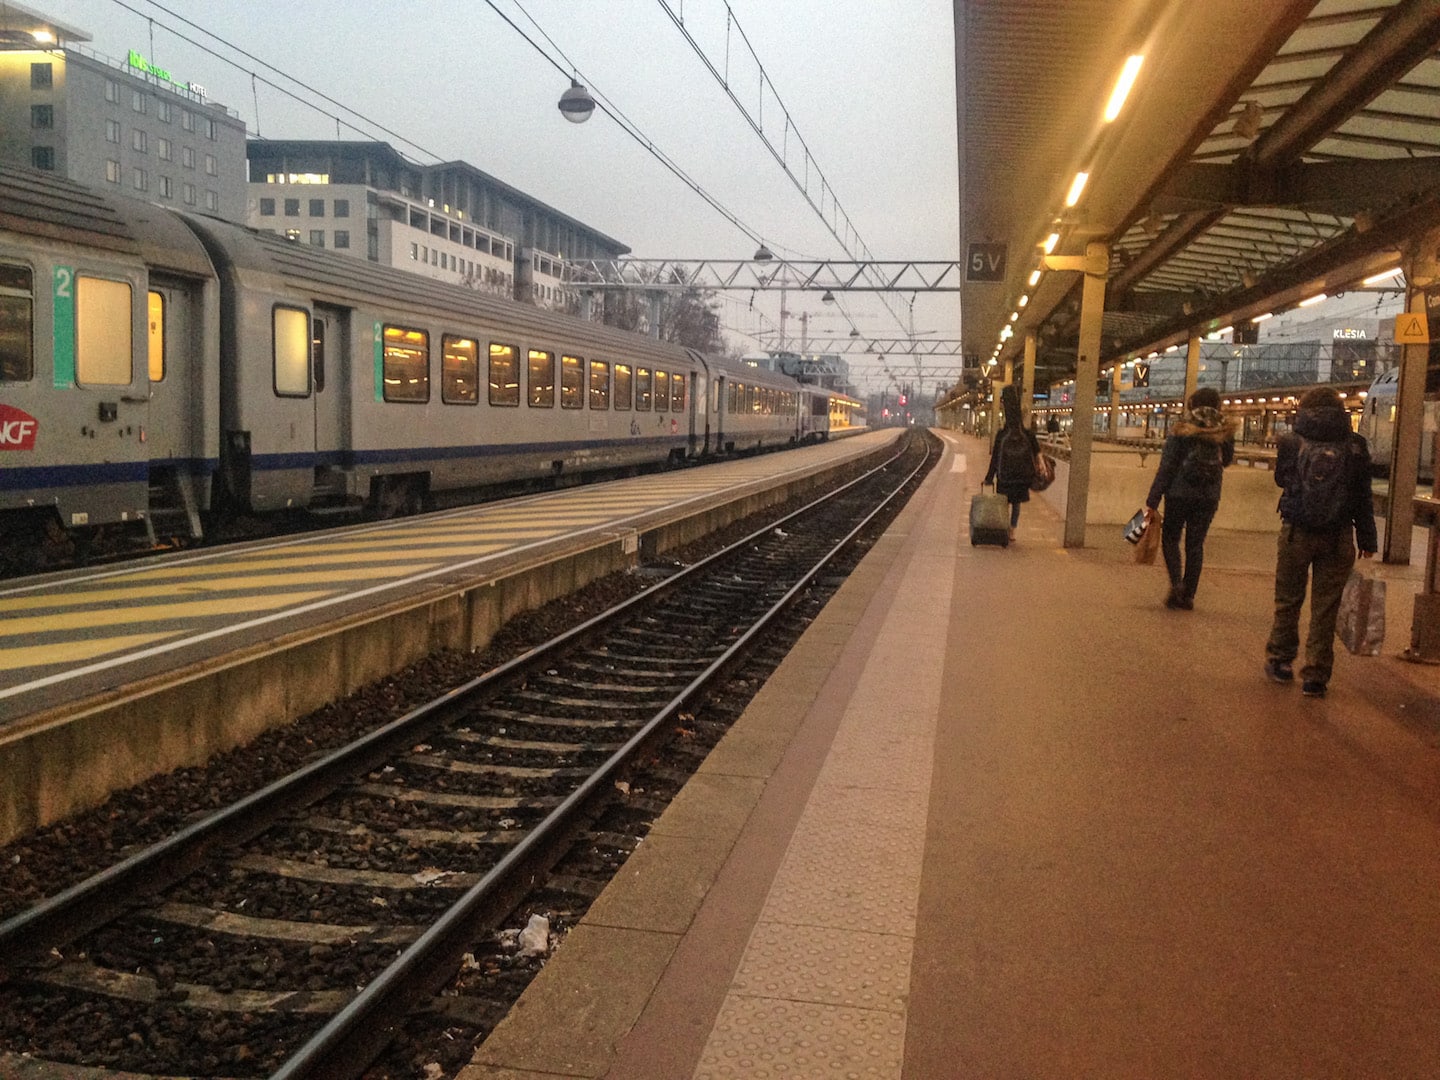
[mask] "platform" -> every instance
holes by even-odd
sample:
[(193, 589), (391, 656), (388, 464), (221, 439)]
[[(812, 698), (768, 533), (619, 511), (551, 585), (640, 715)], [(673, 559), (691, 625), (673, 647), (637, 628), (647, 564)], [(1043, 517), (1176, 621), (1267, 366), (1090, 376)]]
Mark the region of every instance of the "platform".
[(1389, 637), (1382, 657), (1340, 655), (1326, 700), (1265, 681), (1260, 668), (1270, 619), (1274, 536), (1214, 533), (1194, 612), (1165, 610), (1163, 569), (1134, 565), (1117, 530), (1092, 529), (1088, 548), (1064, 550), (1058, 516), (1039, 501), (1027, 505), (1011, 549), (970, 547), (964, 513), (987, 459), (978, 441), (947, 433), (947, 456), (489, 1039), (461, 1080), (868, 1078), (1214, 1078), (1429, 1077), (1440, 1075), (1440, 888), (1440, 669), (1401, 662), (1420, 568), (1379, 567), (1389, 584)]

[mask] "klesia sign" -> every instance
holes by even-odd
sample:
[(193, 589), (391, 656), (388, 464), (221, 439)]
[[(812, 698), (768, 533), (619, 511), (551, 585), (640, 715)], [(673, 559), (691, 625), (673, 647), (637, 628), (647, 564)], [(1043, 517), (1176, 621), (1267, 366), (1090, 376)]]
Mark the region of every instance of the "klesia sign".
[(33, 451), (38, 430), (38, 421), (32, 416), (20, 409), (0, 403), (0, 451)]

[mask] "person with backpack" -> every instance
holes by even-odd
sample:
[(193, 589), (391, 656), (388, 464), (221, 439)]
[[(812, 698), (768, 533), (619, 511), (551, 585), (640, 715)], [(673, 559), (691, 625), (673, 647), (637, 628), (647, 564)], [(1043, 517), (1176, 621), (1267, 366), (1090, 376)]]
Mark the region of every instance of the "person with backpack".
[(1342, 594), (1358, 553), (1361, 558), (1371, 558), (1379, 548), (1371, 492), (1369, 447), (1365, 439), (1351, 430), (1348, 416), (1338, 394), (1329, 387), (1314, 387), (1300, 398), (1293, 432), (1279, 439), (1274, 479), (1282, 489), (1278, 505), (1282, 521), (1277, 550), (1274, 623), (1266, 645), (1265, 673), (1273, 682), (1291, 683), (1299, 644), (1299, 617), (1309, 578), (1311, 611), (1302, 672), (1302, 694), (1324, 698), (1333, 665), (1336, 624)]
[(993, 483), (996, 491), (1006, 497), (1010, 505), (1010, 519), (1009, 540), (1014, 541), (1020, 513), (1020, 505), (1029, 500), (1031, 485), (1036, 477), (1036, 460), (1040, 452), (1039, 445), (1033, 430), (1024, 427), (1019, 395), (1014, 385), (1005, 385), (1001, 394), (1003, 422), (993, 441), (989, 467), (981, 486)]
[[(1234, 421), (1221, 415), (1219, 394), (1213, 388), (1203, 387), (1192, 393), (1186, 409), (1163, 444), (1160, 463), (1146, 501), (1147, 526), (1164, 497), (1165, 506), (1161, 531), (1161, 547), (1171, 586), (1164, 604), (1170, 609), (1192, 610), (1203, 565), (1203, 545), (1220, 502), (1223, 472), (1234, 460)], [(1182, 536), (1184, 545), (1183, 564), (1181, 550)]]

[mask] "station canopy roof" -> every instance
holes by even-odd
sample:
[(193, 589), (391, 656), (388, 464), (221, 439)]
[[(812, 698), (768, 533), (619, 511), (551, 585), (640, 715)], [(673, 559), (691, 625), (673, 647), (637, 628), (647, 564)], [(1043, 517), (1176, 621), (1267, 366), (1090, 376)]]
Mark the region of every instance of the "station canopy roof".
[[(955, 0), (963, 257), (977, 244), (1006, 245), (1004, 280), (962, 284), (962, 333), (965, 354), (988, 361), (1006, 324), (1015, 328), (1000, 356), (1018, 356), (1025, 332), (1037, 333), (1041, 386), (1074, 373), (1079, 323), (1079, 274), (1049, 270), (1032, 286), (1044, 239), (1058, 232), (1057, 255), (1080, 255), (1096, 239), (1110, 245), (1100, 361), (1123, 361), (1309, 298), (1356, 287), (1364, 277), (1398, 265), (1402, 250), (1440, 224), (1440, 0)], [(1107, 123), (1102, 115), (1128, 56), (1145, 57), (1119, 117)], [(1064, 205), (1075, 175), (1090, 174), (1076, 206)]]

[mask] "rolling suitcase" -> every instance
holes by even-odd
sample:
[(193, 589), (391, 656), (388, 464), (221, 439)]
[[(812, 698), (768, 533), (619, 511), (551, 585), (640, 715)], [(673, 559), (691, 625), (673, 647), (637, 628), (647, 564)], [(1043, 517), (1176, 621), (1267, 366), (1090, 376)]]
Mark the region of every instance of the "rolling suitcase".
[(970, 538), (972, 545), (995, 544), (1004, 547), (1009, 545), (1009, 503), (1006, 497), (995, 493), (982, 492), (972, 497), (970, 512)]

